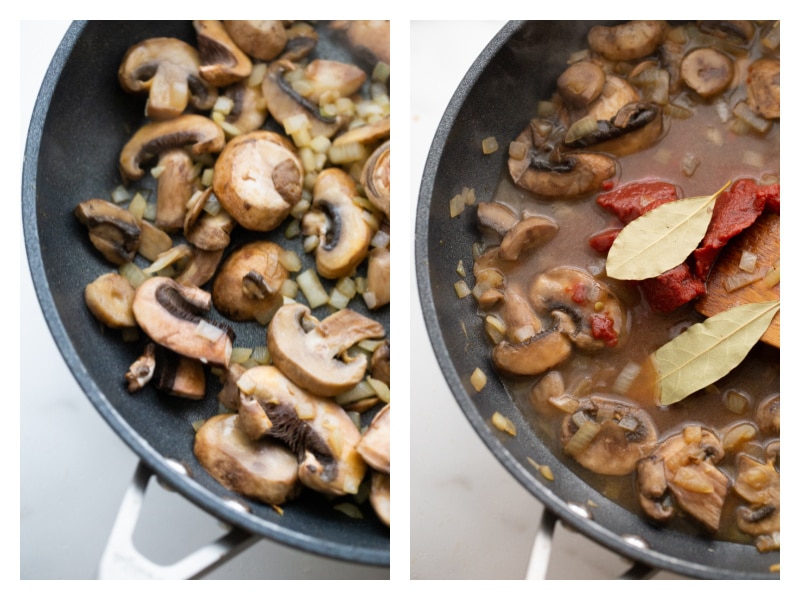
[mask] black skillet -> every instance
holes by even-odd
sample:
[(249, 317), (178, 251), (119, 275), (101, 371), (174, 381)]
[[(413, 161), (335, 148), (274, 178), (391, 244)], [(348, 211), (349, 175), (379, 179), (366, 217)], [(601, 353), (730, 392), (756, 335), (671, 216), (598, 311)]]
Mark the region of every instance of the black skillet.
[[(389, 566), (389, 532), (365, 503), (363, 519), (354, 519), (333, 508), (335, 502), (315, 493), (304, 493), (280, 515), (272, 508), (232, 494), (210, 477), (193, 457), (193, 423), (217, 413), (217, 399), (195, 402), (162, 397), (147, 388), (132, 398), (125, 389), (122, 376), (141, 351), (143, 343), (124, 343), (116, 333), (102, 330), (84, 306), (83, 288), (99, 275), (112, 269), (92, 247), (85, 231), (72, 212), (78, 203), (89, 198), (107, 198), (119, 182), (118, 153), (128, 138), (143, 122), (144, 98), (123, 93), (115, 75), (126, 48), (147, 37), (172, 36), (194, 43), (194, 30), (190, 21), (141, 21), (73, 22), (54, 56), (39, 93), (30, 124), (24, 160), (22, 193), (24, 238), (34, 285), (45, 317), (61, 354), (88, 398), (117, 434), (163, 482), (215, 517), (245, 531), (314, 554), (367, 565)], [(358, 63), (338, 36), (321, 26), (317, 55)], [(237, 345), (265, 344), (264, 327), (237, 324)], [(244, 231), (237, 231), (229, 251), (255, 236)], [(302, 253), (302, 248), (285, 241), (282, 229), (267, 236)], [(389, 307), (372, 314), (389, 331)], [(170, 465), (174, 461), (185, 466), (189, 474), (182, 474)], [(238, 500), (239, 508), (228, 500)]]
[[(432, 144), (423, 174), (416, 223), (416, 265), (422, 309), (432, 346), (453, 395), (478, 435), (504, 467), (531, 493), (566, 524), (613, 551), (636, 562), (691, 577), (707, 579), (749, 579), (778, 578), (769, 568), (780, 560), (777, 553), (760, 554), (753, 546), (717, 541), (653, 526), (598, 493), (567, 468), (534, 433), (498, 378), (492, 375), (490, 348), (473, 302), (454, 302), (454, 280), (447, 276), (461, 259), (470, 257), (477, 237), (476, 223), (449, 217), (449, 200), (466, 186), (475, 189), (477, 198), (492, 198), (507, 159), (503, 151), (487, 155), (475, 151), (486, 137), (495, 136), (502, 148), (519, 133), (534, 113), (538, 99), (549, 98), (570, 53), (585, 46), (586, 31), (596, 22), (560, 21), (509, 22), (492, 40), (470, 68), (447, 107)], [(518, 431), (514, 438), (498, 431), (489, 421), (496, 411), (512, 419)], [(491, 376), (478, 398), (468, 378), (477, 366)], [(556, 479), (546, 483), (527, 459), (551, 466)], [(574, 508), (588, 509), (590, 517), (581, 516)]]

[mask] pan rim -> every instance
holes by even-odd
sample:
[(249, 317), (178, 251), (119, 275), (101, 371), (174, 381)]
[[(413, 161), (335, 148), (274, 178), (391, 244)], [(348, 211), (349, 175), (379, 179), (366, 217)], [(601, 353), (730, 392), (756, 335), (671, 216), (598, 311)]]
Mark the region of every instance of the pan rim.
[(149, 468), (166, 485), (209, 514), (233, 526), (278, 543), (303, 551), (328, 558), (370, 566), (387, 567), (391, 564), (389, 547), (383, 549), (369, 548), (342, 542), (320, 539), (277, 523), (272, 523), (225, 503), (224, 499), (170, 466), (168, 459), (156, 451), (143, 436), (130, 426), (115, 409), (91, 377), (66, 330), (57, 309), (46, 274), (39, 241), (40, 235), (36, 212), (38, 164), (44, 126), (56, 86), (73, 49), (90, 21), (73, 21), (58, 46), (41, 84), (28, 126), (22, 169), (22, 207), (21, 216), (26, 257), (36, 295), (50, 333), (62, 357), (79, 386), (101, 416), (117, 435)]
[[(530, 471), (516, 459), (490, 429), (478, 410), (465, 387), (464, 378), (457, 371), (438, 319), (430, 270), (432, 244), (429, 239), (429, 226), (434, 189), (438, 171), (451, 130), (472, 90), (494, 57), (528, 21), (508, 21), (475, 60), (463, 78), (447, 106), (434, 135), (424, 168), (420, 185), (416, 218), (415, 252), (416, 274), (419, 299), (428, 336), (441, 371), (456, 402), (483, 443), (508, 472), (530, 493), (561, 520), (585, 536), (621, 556), (660, 569), (696, 578), (707, 579), (772, 579), (780, 577), (776, 573), (745, 572), (687, 561), (653, 549), (634, 546), (619, 535), (594, 521), (581, 517), (568, 506), (566, 500), (557, 497), (552, 490), (531, 476)], [(726, 542), (709, 543), (709, 550), (726, 548), (735, 544)]]

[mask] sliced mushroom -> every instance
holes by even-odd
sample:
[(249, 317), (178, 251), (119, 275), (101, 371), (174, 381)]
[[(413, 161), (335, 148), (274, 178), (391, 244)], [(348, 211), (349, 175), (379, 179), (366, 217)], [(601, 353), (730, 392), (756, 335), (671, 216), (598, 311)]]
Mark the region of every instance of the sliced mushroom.
[(749, 506), (739, 507), (737, 511), (737, 524), (742, 531), (751, 535), (769, 535), (780, 531), (780, 474), (771, 462), (766, 464), (758, 461), (745, 454), (739, 454), (737, 462), (737, 475), (734, 489), (738, 495), (748, 502)]
[(155, 372), (156, 364), (156, 359), (155, 355), (156, 345), (150, 341), (145, 347), (142, 355), (135, 360), (131, 365), (125, 375), (125, 379), (127, 383), (127, 389), (131, 393), (141, 390), (152, 378)]
[(371, 475), (370, 488), (370, 503), (379, 519), (387, 526), (390, 526), (390, 475), (376, 471), (373, 471)]
[(261, 85), (250, 85), (249, 81), (242, 81), (228, 87), (225, 91), (224, 96), (232, 100), (233, 106), (225, 118), (228, 128), (234, 130), (240, 134), (247, 133), (260, 129), (264, 124), (268, 115), (266, 103), (263, 98)]
[(671, 496), (682, 510), (696, 519), (712, 531), (716, 531), (719, 527), (722, 510), (731, 483), (725, 474), (715, 466), (725, 455), (721, 442), (714, 433), (698, 426), (686, 426), (682, 432), (669, 438), (658, 446), (653, 453), (643, 460), (638, 466), (637, 481), (640, 503), (648, 515), (657, 520), (666, 520), (676, 512), (669, 504)]
[(531, 284), (529, 295), (533, 308), (541, 315), (559, 313), (558, 317), (564, 330), (576, 346), (585, 351), (596, 351), (618, 344), (624, 340), (627, 334), (627, 316), (622, 304), (609, 288), (586, 271), (573, 267), (554, 267), (538, 275)]
[(761, 431), (766, 434), (771, 435), (780, 435), (780, 394), (772, 397), (762, 400), (758, 406), (756, 414), (756, 421)]
[(536, 412), (544, 417), (550, 418), (562, 415), (563, 411), (556, 407), (551, 400), (563, 397), (566, 391), (564, 379), (560, 371), (556, 370), (552, 370), (545, 373), (534, 385), (531, 389), (528, 399), (532, 407)]
[(504, 340), (495, 346), (492, 353), (492, 360), (497, 369), (509, 375), (527, 376), (540, 374), (558, 365), (568, 358), (572, 349), (572, 345), (567, 335), (557, 329), (551, 329), (539, 333), (519, 343), (514, 343)]
[(725, 91), (733, 80), (734, 72), (733, 62), (728, 56), (713, 48), (698, 48), (688, 53), (681, 62), (680, 73), (685, 84), (703, 98), (715, 97)]
[(605, 181), (616, 175), (616, 164), (611, 157), (599, 153), (577, 152), (567, 154), (560, 162), (552, 162), (533, 153), (533, 135), (530, 128), (526, 127), (515, 141), (527, 148), (525, 156), (520, 159), (510, 157), (508, 161), (509, 172), (515, 184), (536, 194), (549, 197), (573, 198), (600, 189)]
[(511, 261), (518, 260), (521, 255), (529, 250), (539, 247), (554, 238), (559, 229), (558, 225), (552, 218), (543, 216), (530, 216), (516, 223), (504, 236), (500, 246), (499, 255), (501, 259)]
[(570, 105), (576, 107), (584, 107), (599, 97), (605, 86), (606, 75), (601, 67), (593, 62), (581, 61), (570, 65), (559, 77), (556, 84), (559, 95)]
[(355, 64), (327, 59), (315, 59), (308, 64), (304, 70), (305, 79), (311, 83), (312, 89), (306, 97), (309, 101), (317, 105), (321, 104), (321, 98), (332, 95), (342, 98), (350, 97), (358, 91), (367, 78), (366, 73)]
[(110, 263), (120, 265), (133, 261), (140, 244), (141, 228), (135, 217), (127, 210), (113, 203), (100, 199), (91, 199), (80, 203), (75, 210), (75, 214), (79, 221), (88, 228), (90, 241)]
[(147, 39), (130, 47), (124, 56), (119, 68), (118, 77), (121, 85), (125, 91), (132, 93), (147, 92), (149, 96), (144, 114), (154, 120), (165, 120), (175, 118), (183, 113), (191, 100), (192, 105), (199, 110), (206, 110), (212, 107), (217, 97), (216, 88), (203, 80), (199, 73), (200, 61), (197, 49), (177, 38), (159, 37)]
[(225, 20), (224, 26), (228, 34), (239, 48), (248, 55), (259, 60), (269, 61), (277, 57), (284, 49), (288, 38), (284, 22), (279, 20)]
[(637, 91), (628, 81), (621, 77), (612, 75), (608, 75), (605, 79), (601, 94), (587, 106), (586, 113), (599, 122), (612, 120), (623, 107), (629, 104), (639, 102), (641, 99)]
[(295, 22), (286, 29), (287, 37), (287, 41), (279, 58), (294, 61), (299, 61), (307, 57), (316, 47), (319, 40), (319, 36), (317, 32), (310, 24), (302, 22)]
[(212, 85), (218, 87), (228, 86), (249, 76), (252, 69), (252, 62), (245, 52), (241, 50), (231, 38), (222, 22), (218, 20), (194, 20), (193, 25), (197, 34), (197, 44), (200, 61), (199, 72), (201, 77)]
[(224, 148), (215, 165), (213, 179), (213, 190), (223, 208), (244, 228), (257, 231), (269, 231), (279, 226), (300, 199), (303, 185), (303, 167), (291, 142), (280, 134), (262, 130), (234, 137)]
[(191, 253), (182, 271), (175, 275), (174, 279), (178, 283), (185, 286), (194, 287), (201, 287), (211, 280), (217, 270), (223, 256), (224, 250), (212, 251), (207, 251), (196, 248), (191, 248)]
[(225, 136), (221, 126), (203, 115), (187, 114), (166, 121), (152, 122), (143, 125), (124, 146), (120, 155), (120, 170), (125, 180), (130, 181), (141, 179), (145, 173), (141, 165), (170, 149), (188, 147), (192, 155), (199, 156), (203, 154), (220, 152), (225, 144)]
[(388, 339), (378, 346), (374, 351), (371, 357), (370, 365), (370, 369), (372, 377), (390, 386), (390, 343)]
[(268, 108), (269, 112), (276, 121), (282, 125), (290, 118), (300, 114), (305, 114), (309, 121), (309, 134), (312, 139), (318, 136), (333, 138), (343, 125), (343, 120), (337, 117), (322, 116), (318, 106), (310, 102), (298, 94), (284, 78), (284, 72), (299, 67), (288, 61), (280, 60), (271, 63), (262, 84), (262, 92)]
[(172, 396), (199, 401), (205, 397), (206, 387), (205, 372), (203, 364), (198, 360), (177, 354), (159, 346), (156, 350), (156, 366), (152, 381), (156, 389)]
[(334, 396), (351, 388), (363, 379), (367, 366), (367, 357), (360, 353), (354, 358), (346, 356), (347, 349), (362, 340), (383, 338), (385, 331), (380, 323), (349, 309), (340, 310), (325, 318), (308, 332), (303, 326), (303, 321), (311, 317), (310, 308), (297, 303), (281, 307), (270, 322), (267, 333), (267, 344), (274, 364), (299, 386), (321, 396)]
[(150, 277), (137, 288), (133, 304), (133, 310), (137, 323), (154, 342), (184, 356), (197, 359), (211, 365), (227, 367), (230, 359), (233, 333), (230, 328), (220, 326), (200, 316), (211, 308), (211, 295), (203, 289), (181, 285), (167, 277)]
[(390, 117), (385, 117), (368, 123), (355, 126), (345, 131), (338, 134), (333, 141), (333, 146), (343, 146), (348, 144), (357, 143), (364, 145), (369, 145), (377, 143), (386, 138), (390, 135)]
[(752, 39), (755, 33), (755, 27), (752, 21), (736, 20), (701, 20), (697, 22), (699, 31), (743, 45), (749, 43)]
[(187, 210), (183, 226), (183, 232), (186, 240), (198, 249), (211, 252), (223, 250), (229, 245), (231, 240), (230, 235), (237, 224), (227, 211), (218, 207), (216, 211), (209, 212), (205, 210), (210, 200), (214, 197), (212, 188), (207, 188), (193, 195), (187, 204)]
[[(355, 183), (347, 173), (337, 168), (328, 168), (319, 173), (314, 185), (312, 209), (304, 217), (304, 234), (313, 233), (319, 237), (320, 242), (316, 249), (316, 269), (322, 277), (333, 279), (349, 275), (368, 254), (373, 232), (370, 226), (363, 216), (361, 207), (356, 204), (354, 200), (357, 194)], [(320, 219), (320, 213), (324, 214), (326, 219)]]
[(346, 31), (347, 39), (356, 51), (363, 52), (374, 61), (377, 60), (390, 65), (390, 22), (386, 20), (356, 20), (354, 21), (336, 21), (331, 24), (333, 28)]
[(194, 444), (194, 452), (202, 466), (223, 486), (242, 495), (270, 504), (279, 505), (297, 496), (301, 489), (298, 477), (298, 465), (295, 456), (282, 445), (270, 440), (251, 441), (238, 426), (238, 416), (233, 414), (223, 414), (211, 417), (197, 431)]
[(278, 368), (271, 366), (258, 366), (248, 370), (236, 381), (243, 399), (249, 395), (258, 402), (271, 424), (266, 433), (267, 437), (280, 440), (291, 448), (299, 462), (298, 476), (304, 485), (321, 492), (339, 495), (356, 493), (367, 470), (366, 464), (356, 449), (361, 437), (360, 431), (342, 408), (333, 400), (313, 395), (294, 384)]
[(358, 443), (356, 449), (368, 465), (381, 472), (389, 474), (390, 470), (390, 404), (386, 404), (375, 416)]
[(388, 139), (371, 153), (362, 171), (361, 182), (369, 200), (385, 215), (387, 221), (390, 220), (390, 142)]
[(587, 36), (588, 43), (591, 49), (606, 58), (613, 61), (622, 61), (642, 58), (654, 52), (665, 40), (670, 27), (666, 21), (634, 21), (614, 26), (593, 26)]
[(167, 151), (160, 155), (157, 166), (160, 172), (157, 181), (156, 204), (156, 217), (155, 224), (164, 231), (173, 232), (183, 227), (187, 203), (195, 191), (196, 176), (193, 168), (194, 162), (189, 154), (181, 148), (176, 148)]
[(597, 121), (595, 129), (569, 142), (565, 142), (565, 147), (578, 149), (585, 148), (590, 148), (594, 151), (611, 153), (617, 156), (624, 156), (638, 152), (655, 144), (663, 133), (663, 111), (656, 103), (636, 101), (625, 105), (609, 120)]
[(215, 278), (212, 290), (212, 301), (218, 312), (235, 321), (256, 320), (265, 325), (274, 313), (283, 303), (281, 287), (288, 277), (288, 270), (279, 262), (283, 249), (275, 243), (267, 241), (254, 241), (238, 248), (226, 259)]
[(131, 283), (119, 273), (111, 272), (100, 276), (85, 287), (84, 294), (84, 299), (89, 310), (101, 323), (112, 328), (127, 328), (136, 326), (136, 322), (132, 308), (135, 290)]
[(752, 109), (765, 118), (770, 119), (780, 119), (780, 59), (764, 58), (753, 62), (748, 68), (747, 87), (748, 103)]
[(561, 440), (565, 453), (572, 457), (585, 468), (602, 475), (625, 475), (635, 471), (638, 462), (652, 451), (657, 441), (657, 433), (655, 425), (648, 413), (629, 402), (610, 398), (592, 397), (579, 401), (577, 410), (562, 421)]
[(506, 205), (495, 201), (490, 202), (482, 202), (478, 204), (477, 209), (478, 226), (483, 233), (489, 235), (496, 235), (502, 238), (510, 230), (519, 222), (519, 217), (516, 212)]
[(378, 247), (371, 250), (369, 253), (366, 282), (366, 289), (363, 295), (367, 308), (375, 310), (390, 303), (390, 252), (389, 248), (383, 247)]

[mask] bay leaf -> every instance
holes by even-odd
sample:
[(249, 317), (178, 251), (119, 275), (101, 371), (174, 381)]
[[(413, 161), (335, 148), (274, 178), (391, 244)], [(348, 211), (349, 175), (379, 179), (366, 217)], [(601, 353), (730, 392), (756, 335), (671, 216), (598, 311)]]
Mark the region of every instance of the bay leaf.
[(727, 187), (728, 183), (711, 196), (698, 196), (665, 203), (631, 221), (618, 234), (607, 255), (606, 272), (610, 277), (621, 280), (641, 280), (657, 276), (682, 263), (697, 247), (704, 237), (709, 225), (717, 197)]
[(652, 357), (657, 370), (661, 405), (670, 405), (719, 380), (737, 366), (759, 340), (780, 308), (780, 301), (744, 304), (731, 308), (692, 326), (657, 350)]

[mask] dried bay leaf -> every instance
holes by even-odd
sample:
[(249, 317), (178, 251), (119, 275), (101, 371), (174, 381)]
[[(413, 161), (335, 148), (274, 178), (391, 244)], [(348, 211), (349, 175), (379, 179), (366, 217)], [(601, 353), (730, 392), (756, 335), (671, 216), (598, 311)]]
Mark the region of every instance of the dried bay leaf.
[(692, 326), (656, 351), (652, 357), (657, 370), (660, 389), (660, 404), (665, 405), (676, 403), (696, 391), (719, 380), (737, 366), (759, 340), (780, 308), (780, 301), (774, 301), (741, 305), (729, 309)]
[(657, 276), (680, 264), (695, 250), (707, 231), (717, 197), (727, 186), (727, 184), (711, 196), (692, 197), (665, 203), (635, 219), (624, 227), (614, 241), (607, 256), (606, 271), (610, 277), (621, 280), (641, 280)]

